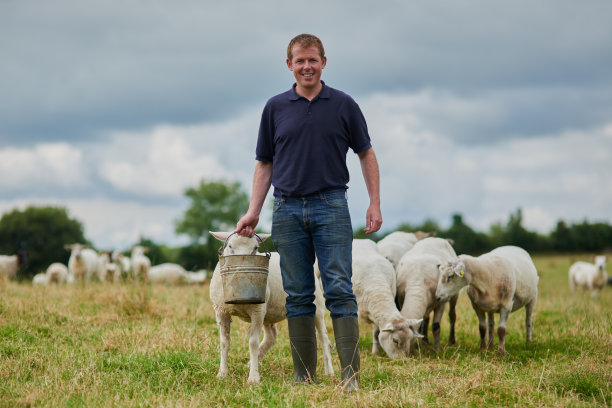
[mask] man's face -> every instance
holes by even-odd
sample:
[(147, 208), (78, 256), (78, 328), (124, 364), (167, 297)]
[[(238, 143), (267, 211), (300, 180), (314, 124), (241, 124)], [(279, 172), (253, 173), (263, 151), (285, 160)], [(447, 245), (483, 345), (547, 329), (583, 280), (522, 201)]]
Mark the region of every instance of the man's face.
[(318, 48), (315, 46), (304, 48), (299, 45), (295, 45), (292, 49), (292, 59), (287, 61), (287, 65), (294, 75), (298, 88), (306, 90), (310, 90), (319, 86), (321, 74), (326, 62), (326, 57), (321, 57)]

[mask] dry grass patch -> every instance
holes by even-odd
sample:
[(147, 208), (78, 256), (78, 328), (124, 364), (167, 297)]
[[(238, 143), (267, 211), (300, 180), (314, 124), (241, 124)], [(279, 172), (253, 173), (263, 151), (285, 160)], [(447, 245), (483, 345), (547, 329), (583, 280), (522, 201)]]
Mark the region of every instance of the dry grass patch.
[[(0, 284), (0, 407), (30, 406), (55, 407), (137, 406), (210, 407), (258, 406), (285, 407), (496, 406), (612, 406), (612, 352), (612, 289), (606, 287), (600, 299), (570, 294), (566, 273), (573, 259), (555, 256), (535, 258), (540, 275), (539, 299), (535, 314), (534, 341), (526, 345), (524, 339), (524, 311), (513, 312), (508, 322), (507, 355), (498, 357), (496, 350), (480, 353), (477, 320), (466, 295), (461, 295), (457, 308), (457, 346), (444, 346), (436, 355), (427, 344), (421, 344), (406, 360), (391, 360), (382, 354), (371, 355), (371, 326), (361, 323), (362, 391), (351, 395), (340, 393), (339, 365), (334, 351), (335, 377), (323, 375), (323, 360), (319, 355), (319, 386), (292, 386), (292, 368), (286, 323), (280, 323), (278, 340), (260, 366), (262, 385), (249, 387), (246, 383), (248, 372), (247, 324), (233, 319), (229, 377), (221, 379), (216, 377), (219, 361), (218, 334), (207, 286), (121, 285), (92, 284), (87, 286), (38, 287), (10, 282)], [(448, 321), (446, 315), (442, 322), (441, 344), (448, 340)], [(332, 336), (332, 326), (328, 316), (327, 329)]]

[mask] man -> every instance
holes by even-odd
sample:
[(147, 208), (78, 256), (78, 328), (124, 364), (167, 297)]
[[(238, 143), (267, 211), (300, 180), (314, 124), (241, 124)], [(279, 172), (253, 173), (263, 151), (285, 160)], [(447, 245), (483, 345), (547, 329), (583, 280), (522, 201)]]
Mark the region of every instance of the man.
[(370, 201), (366, 216), (365, 232), (369, 234), (379, 230), (382, 223), (380, 204), (378, 163), (371, 145), (366, 123), (358, 106), (351, 97), (326, 85), (320, 78), (327, 61), (322, 43), (315, 35), (301, 34), (291, 40), (287, 50), (287, 66), (292, 71), (296, 81), (291, 90), (273, 97), (267, 103), (262, 114), (256, 151), (257, 162), (254, 174), (252, 195), (247, 213), (238, 221), (235, 232), (244, 236), (253, 236), (270, 185), (274, 186), (274, 203), (272, 229), (272, 240), (280, 256), (284, 290), (288, 293), (286, 304), (288, 324), (296, 382), (316, 382), (316, 339), (314, 323), (315, 306), (314, 301), (315, 281), (313, 266), (316, 255), (327, 305), (331, 315), (341, 367), (343, 386), (349, 390), (357, 390), (358, 384), (359, 361), (357, 306), (351, 283), (352, 245), (352, 229), (346, 194), (349, 175), (346, 163), (348, 147), (358, 154)]

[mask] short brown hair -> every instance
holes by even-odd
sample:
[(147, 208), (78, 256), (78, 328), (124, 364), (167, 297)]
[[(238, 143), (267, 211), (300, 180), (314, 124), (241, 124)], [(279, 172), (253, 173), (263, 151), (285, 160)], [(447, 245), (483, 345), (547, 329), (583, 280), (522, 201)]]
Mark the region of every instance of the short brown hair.
[(319, 50), (321, 58), (325, 57), (325, 53), (323, 45), (319, 38), (311, 34), (300, 34), (292, 39), (289, 44), (287, 50), (287, 56), (288, 60), (292, 61), (292, 50), (295, 45), (298, 45), (304, 48), (308, 48), (312, 46), (316, 46)]

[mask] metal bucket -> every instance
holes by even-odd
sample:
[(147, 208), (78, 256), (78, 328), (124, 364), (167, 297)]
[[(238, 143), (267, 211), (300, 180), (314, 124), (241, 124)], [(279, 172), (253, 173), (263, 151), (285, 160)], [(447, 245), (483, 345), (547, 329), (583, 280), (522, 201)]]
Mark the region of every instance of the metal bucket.
[(258, 304), (265, 303), (265, 299), (267, 283), (270, 253), (266, 251), (266, 255), (233, 255), (223, 256), (222, 251), (225, 245), (219, 251), (219, 262), (224, 294), (224, 300), (226, 304)]

